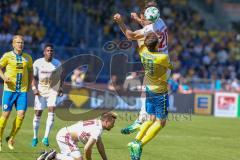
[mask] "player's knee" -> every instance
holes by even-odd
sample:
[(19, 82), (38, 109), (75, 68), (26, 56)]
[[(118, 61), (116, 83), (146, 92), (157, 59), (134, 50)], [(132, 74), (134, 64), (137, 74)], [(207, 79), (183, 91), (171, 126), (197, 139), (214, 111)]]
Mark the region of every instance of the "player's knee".
[(35, 110), (35, 114), (37, 117), (41, 117), (42, 113), (42, 111), (38, 110), (36, 112)]
[(156, 120), (156, 116), (154, 115), (150, 115), (150, 121), (151, 121), (155, 122)]
[(10, 112), (3, 112), (2, 114), (2, 118), (3, 117), (6, 119), (8, 119), (10, 115)]
[(17, 113), (17, 117), (20, 119), (24, 119), (25, 115), (25, 111), (18, 111)]
[(18, 119), (24, 120), (23, 119), (25, 118), (25, 114), (19, 114), (17, 115)]
[(160, 124), (162, 128), (165, 127), (166, 123), (166, 120), (159, 119), (158, 118), (156, 122)]
[(54, 113), (55, 108), (53, 107), (49, 107), (48, 110), (49, 113)]

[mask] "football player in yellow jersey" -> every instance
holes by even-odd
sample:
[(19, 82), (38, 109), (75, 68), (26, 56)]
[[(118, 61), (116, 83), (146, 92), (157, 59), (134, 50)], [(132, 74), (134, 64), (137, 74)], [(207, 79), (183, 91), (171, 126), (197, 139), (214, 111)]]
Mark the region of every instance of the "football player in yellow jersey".
[(160, 130), (165, 126), (168, 113), (168, 108), (169, 104), (168, 99), (168, 77), (169, 79), (171, 69), (173, 69), (173, 65), (170, 62), (169, 55), (159, 52), (157, 53), (159, 40), (155, 33), (149, 33), (146, 37), (144, 41), (144, 45), (139, 46), (139, 52), (145, 71), (146, 98), (146, 112), (150, 115), (150, 119), (142, 124), (138, 133), (134, 141), (128, 144), (130, 151), (131, 159), (136, 160), (140, 159), (142, 151), (142, 147), (155, 137)]
[[(24, 41), (23, 36), (17, 35), (13, 37), (12, 44), (13, 50), (4, 54), (0, 60), (0, 76), (4, 81), (4, 89), (2, 99), (2, 114), (0, 118), (0, 152), (2, 149), (2, 142), (3, 132), (12, 109), (13, 103), (17, 111), (17, 115), (13, 123), (12, 129), (10, 135), (6, 139), (9, 149), (14, 150), (13, 142), (14, 144), (14, 139), (22, 124), (27, 107), (27, 93), (33, 77), (32, 57), (29, 55), (23, 52)], [(5, 72), (3, 74), (3, 68), (5, 68)]]
[[(142, 25), (143, 27), (142, 29), (133, 31), (125, 24), (121, 15), (119, 14), (115, 14), (114, 17), (114, 21), (117, 22), (120, 28), (127, 38), (131, 40), (138, 40), (138, 42), (144, 43), (144, 40), (147, 34), (153, 32), (158, 36), (159, 41), (158, 46), (158, 50), (156, 51), (159, 51), (163, 53), (168, 54), (168, 31), (167, 26), (163, 20), (160, 16), (160, 12), (157, 8), (157, 3), (154, 1), (148, 1), (150, 2), (146, 2), (145, 6), (142, 11), (139, 18), (136, 13), (131, 13), (131, 15), (132, 19)], [(134, 132), (138, 130), (140, 126), (145, 120), (149, 119), (146, 112), (145, 107), (145, 97), (145, 93), (142, 93), (141, 99), (142, 105), (140, 113), (139, 111), (139, 116), (137, 120), (133, 123), (125, 128), (121, 129), (121, 133), (124, 134), (129, 134)]]

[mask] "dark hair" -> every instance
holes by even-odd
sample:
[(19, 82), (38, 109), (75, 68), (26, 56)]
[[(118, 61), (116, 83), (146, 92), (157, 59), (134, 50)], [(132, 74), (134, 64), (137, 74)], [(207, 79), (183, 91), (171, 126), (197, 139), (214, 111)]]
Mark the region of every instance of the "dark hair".
[(45, 43), (44, 50), (48, 47), (52, 48), (53, 50), (54, 48), (53, 44), (49, 43), (47, 43), (46, 45)]
[(156, 34), (152, 32), (150, 33), (146, 36), (146, 37), (144, 41), (144, 45), (148, 48), (149, 51), (155, 51), (156, 46), (158, 43), (158, 38)]
[(142, 9), (141, 10), (141, 14), (144, 14), (145, 10), (150, 7), (154, 7), (158, 8), (158, 5), (156, 1), (154, 0), (145, 0), (145, 3)]
[(158, 6), (156, 1), (155, 0), (151, 0), (149, 1), (145, 1), (145, 8), (152, 7), (157, 7)]

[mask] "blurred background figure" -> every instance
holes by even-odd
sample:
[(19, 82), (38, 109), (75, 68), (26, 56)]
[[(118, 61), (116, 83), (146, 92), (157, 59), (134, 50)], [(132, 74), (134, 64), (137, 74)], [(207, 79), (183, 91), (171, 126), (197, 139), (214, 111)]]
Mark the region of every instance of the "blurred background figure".
[(137, 72), (130, 72), (132, 73), (128, 76), (127, 76), (123, 85), (124, 90), (129, 91), (140, 91), (142, 87), (141, 84), (141, 82), (138, 76)]
[(182, 79), (180, 82), (179, 89), (179, 93), (185, 94), (189, 94), (193, 93), (193, 91), (189, 81), (186, 79)]
[(232, 81), (231, 86), (231, 91), (236, 92), (240, 92), (240, 87), (239, 80), (236, 78)]
[(176, 108), (174, 104), (174, 94), (178, 92), (179, 86), (179, 82), (181, 75), (179, 73), (175, 73), (172, 75), (172, 79), (171, 77), (168, 82), (169, 92), (169, 110), (172, 111), (176, 111)]
[(84, 86), (85, 72), (86, 71), (82, 68), (78, 68), (74, 70), (72, 75), (71, 78), (71, 84), (73, 87), (80, 88)]
[(121, 87), (118, 81), (118, 79), (117, 75), (112, 75), (111, 78), (108, 83), (108, 89), (111, 91), (116, 91), (121, 89)]

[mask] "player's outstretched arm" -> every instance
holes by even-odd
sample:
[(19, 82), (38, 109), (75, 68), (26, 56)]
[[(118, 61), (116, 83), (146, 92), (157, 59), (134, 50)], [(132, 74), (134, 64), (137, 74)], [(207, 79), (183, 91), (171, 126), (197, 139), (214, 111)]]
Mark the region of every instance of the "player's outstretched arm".
[(84, 148), (84, 153), (86, 160), (92, 160), (91, 154), (92, 152), (92, 148), (95, 143), (96, 143), (96, 139), (90, 138)]
[(132, 40), (136, 40), (140, 39), (144, 37), (144, 33), (143, 35), (140, 30), (134, 31), (134, 32), (126, 26), (126, 24), (124, 23), (121, 15), (117, 13), (117, 14), (114, 15), (114, 20), (117, 24), (118, 23), (119, 26), (121, 30), (127, 38), (127, 39)]
[(100, 137), (96, 143), (98, 151), (102, 158), (102, 160), (107, 160), (107, 158), (104, 145), (101, 138)]
[(137, 23), (141, 25), (143, 28), (144, 24), (144, 23), (141, 19), (137, 14), (138, 13), (132, 12), (131, 14), (131, 18)]

